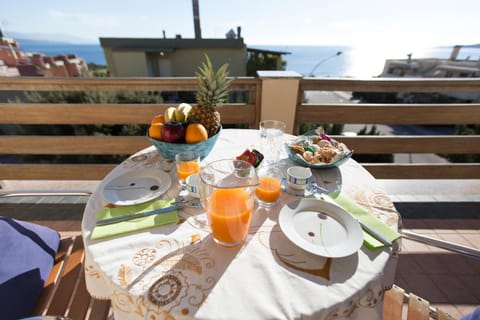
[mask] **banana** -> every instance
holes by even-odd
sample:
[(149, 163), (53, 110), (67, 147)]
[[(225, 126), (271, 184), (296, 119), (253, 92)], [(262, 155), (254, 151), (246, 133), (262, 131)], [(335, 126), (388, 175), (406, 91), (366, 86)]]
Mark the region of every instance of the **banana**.
[(192, 106), (190, 104), (184, 103), (182, 104), (181, 105), (182, 114), (183, 114), (185, 120), (183, 121), (187, 122), (189, 119), (189, 114), (192, 108)]
[(165, 116), (165, 122), (177, 121), (176, 118), (176, 108), (174, 107), (170, 107), (165, 110), (164, 118)]
[(184, 122), (185, 120), (185, 118), (182, 112), (178, 106), (175, 110), (175, 115), (176, 121), (180, 122)]
[(186, 122), (188, 119), (188, 115), (192, 107), (188, 104), (186, 103), (181, 103), (180, 106), (179, 104), (175, 110), (175, 113), (176, 121), (181, 122)]

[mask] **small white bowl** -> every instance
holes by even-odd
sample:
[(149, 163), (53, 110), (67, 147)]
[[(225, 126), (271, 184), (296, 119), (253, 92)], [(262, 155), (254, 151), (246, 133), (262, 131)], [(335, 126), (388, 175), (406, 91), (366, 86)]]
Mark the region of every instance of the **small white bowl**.
[(193, 197), (199, 198), (198, 190), (197, 186), (197, 182), (199, 177), (199, 174), (193, 174), (189, 176), (188, 176), (186, 180), (186, 188)]
[(290, 187), (294, 189), (301, 190), (305, 189), (309, 182), (312, 176), (312, 173), (310, 169), (311, 168), (299, 166), (293, 166), (287, 169), (287, 182)]

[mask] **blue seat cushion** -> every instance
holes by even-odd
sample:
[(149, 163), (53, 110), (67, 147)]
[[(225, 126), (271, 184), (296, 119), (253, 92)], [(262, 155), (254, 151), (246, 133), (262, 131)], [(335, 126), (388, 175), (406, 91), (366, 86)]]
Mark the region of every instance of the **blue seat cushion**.
[(461, 320), (480, 320), (480, 306), (479, 306), (475, 308), (473, 312), (468, 314), (461, 318)]
[(0, 311), (2, 319), (15, 319), (30, 316), (47, 279), (53, 265), (56, 253), (58, 249), (60, 238), (59, 233), (47, 227), (0, 216)]

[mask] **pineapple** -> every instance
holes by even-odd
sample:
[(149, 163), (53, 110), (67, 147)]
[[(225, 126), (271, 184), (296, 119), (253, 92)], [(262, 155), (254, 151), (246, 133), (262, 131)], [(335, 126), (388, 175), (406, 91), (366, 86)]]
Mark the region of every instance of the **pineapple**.
[(199, 72), (196, 72), (196, 76), (199, 84), (199, 89), (196, 94), (197, 105), (193, 106), (189, 114), (193, 122), (201, 123), (207, 130), (209, 138), (217, 133), (221, 125), (220, 113), (218, 111), (228, 97), (228, 89), (233, 79), (227, 79), (229, 73), (226, 69), (230, 66), (227, 64), (222, 65), (215, 73), (209, 57), (205, 55), (206, 60), (199, 69)]

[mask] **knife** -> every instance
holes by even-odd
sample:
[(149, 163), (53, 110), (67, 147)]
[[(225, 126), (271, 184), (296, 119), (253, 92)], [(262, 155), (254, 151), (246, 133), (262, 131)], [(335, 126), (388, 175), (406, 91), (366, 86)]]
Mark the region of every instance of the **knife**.
[(121, 221), (124, 221), (141, 217), (144, 217), (157, 214), (160, 214), (173, 211), (178, 209), (182, 209), (184, 207), (182, 206), (169, 206), (171, 207), (162, 208), (150, 211), (135, 213), (136, 214), (131, 214), (110, 218), (99, 220), (96, 223), (97, 226), (100, 226), (109, 224)]
[(360, 224), (362, 228), (363, 229), (372, 236), (379, 241), (390, 248), (392, 246), (392, 242), (387, 239), (380, 234), (376, 231), (358, 219), (357, 220)]

